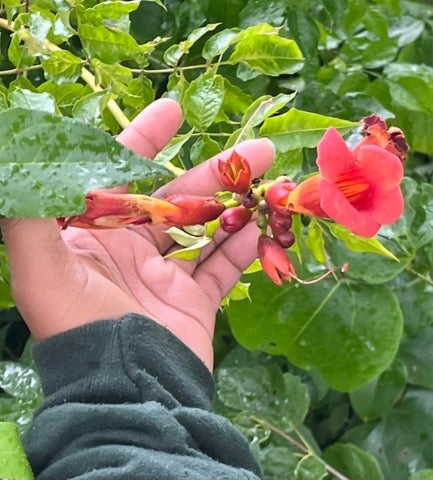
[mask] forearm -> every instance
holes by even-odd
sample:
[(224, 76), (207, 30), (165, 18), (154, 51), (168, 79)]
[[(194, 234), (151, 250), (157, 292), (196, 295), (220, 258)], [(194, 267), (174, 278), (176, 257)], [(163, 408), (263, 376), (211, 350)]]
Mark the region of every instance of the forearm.
[(25, 446), (36, 477), (43, 479), (79, 478), (130, 479), (257, 478), (258, 468), (239, 432), (225, 419), (211, 413), (211, 399), (213, 392), (212, 376), (202, 362), (169, 331), (145, 317), (127, 314), (122, 320), (96, 322), (48, 339), (36, 346), (35, 357), (41, 374), (46, 400), (37, 413), (34, 422), (25, 439)]

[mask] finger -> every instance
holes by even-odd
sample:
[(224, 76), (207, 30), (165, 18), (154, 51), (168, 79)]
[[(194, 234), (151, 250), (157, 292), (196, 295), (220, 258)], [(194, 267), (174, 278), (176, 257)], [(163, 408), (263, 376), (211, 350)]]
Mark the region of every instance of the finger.
[(116, 137), (119, 142), (142, 156), (153, 159), (156, 154), (162, 149), (177, 132), (182, 122), (182, 112), (178, 103), (171, 99), (159, 99), (152, 103), (137, 116), (126, 129)]
[[(218, 160), (228, 160), (234, 148), (231, 148), (215, 156), (209, 160), (188, 171), (184, 174), (159, 189), (154, 195), (160, 198), (165, 198), (174, 194), (190, 194), (203, 196), (212, 195), (217, 191), (226, 189), (221, 181), (218, 166)], [(271, 166), (275, 151), (272, 142), (266, 138), (244, 141), (236, 147), (236, 151), (242, 156), (247, 159), (250, 164), (253, 178), (260, 176)]]
[(251, 222), (240, 231), (227, 237), (218, 247), (206, 260), (199, 264), (192, 276), (208, 295), (213, 303), (215, 309), (218, 309), (221, 301), (230, 291), (239, 279), (243, 272), (257, 257), (257, 242), (259, 234), (259, 230), (255, 222)]

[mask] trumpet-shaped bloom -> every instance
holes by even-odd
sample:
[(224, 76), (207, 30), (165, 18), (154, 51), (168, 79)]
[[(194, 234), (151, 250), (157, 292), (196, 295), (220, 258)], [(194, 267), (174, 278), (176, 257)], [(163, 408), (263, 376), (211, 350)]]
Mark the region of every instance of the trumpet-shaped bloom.
[(100, 191), (89, 192), (86, 198), (86, 210), (84, 214), (64, 219), (59, 219), (59, 223), (62, 227), (71, 226), (86, 228), (117, 228), (135, 224), (135, 225), (149, 222), (154, 223), (165, 223), (171, 226), (183, 226), (203, 224), (218, 217), (226, 209), (223, 204), (212, 197), (203, 197), (188, 195), (173, 195), (164, 200), (140, 194), (116, 194)]
[(247, 160), (240, 155), (234, 150), (227, 161), (219, 160), (218, 165), (221, 180), (224, 185), (229, 191), (240, 194), (245, 194), (249, 191), (251, 183), (251, 169)]
[(331, 127), (327, 131), (318, 146), (318, 157), (317, 162), (320, 173), (303, 182), (289, 194), (286, 200), (289, 208), (292, 212), (330, 218), (350, 229), (355, 234), (366, 237), (373, 237), (382, 225), (391, 224), (399, 218), (403, 210), (403, 198), (400, 186), (403, 175), (402, 161), (387, 149), (372, 143), (371, 139), (367, 142), (362, 141), (351, 151), (337, 130)]
[(263, 270), (274, 283), (278, 285), (282, 285), (282, 280), (286, 280), (291, 281), (292, 278), (296, 278), (296, 273), (294, 268), (294, 264), (281, 245), (277, 240), (264, 234), (261, 234), (258, 240), (258, 254)]

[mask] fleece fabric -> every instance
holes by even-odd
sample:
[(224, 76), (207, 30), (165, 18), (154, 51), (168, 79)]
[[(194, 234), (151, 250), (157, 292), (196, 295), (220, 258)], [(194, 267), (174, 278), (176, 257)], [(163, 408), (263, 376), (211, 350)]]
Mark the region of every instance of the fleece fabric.
[(84, 479), (116, 480), (209, 479), (257, 479), (260, 474), (259, 468), (240, 432), (226, 419), (212, 412), (212, 399), (214, 391), (213, 377), (200, 359), (167, 329), (144, 316), (129, 314), (118, 320), (101, 320), (47, 339), (35, 345), (34, 356), (41, 378), (45, 399), (23, 441), (26, 452), (36, 478), (41, 480)]

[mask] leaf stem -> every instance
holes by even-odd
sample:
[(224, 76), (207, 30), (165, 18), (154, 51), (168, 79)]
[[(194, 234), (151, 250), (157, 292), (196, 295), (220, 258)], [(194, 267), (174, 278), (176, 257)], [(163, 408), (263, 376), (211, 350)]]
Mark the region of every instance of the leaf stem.
[(252, 420), (256, 421), (275, 433), (279, 435), (293, 445), (299, 449), (302, 453), (307, 454), (314, 456), (320, 460), (323, 464), (328, 472), (332, 474), (340, 480), (351, 480), (345, 476), (322, 459), (316, 454), (314, 450), (306, 439), (298, 429), (291, 422), (291, 426), (294, 431), (301, 440), (302, 444), (286, 433), (266, 420), (251, 416)]
[(208, 69), (215, 65), (231, 65), (233, 62), (225, 61), (221, 61), (215, 64), (211, 63), (201, 64), (171, 67), (156, 69), (130, 69), (131, 72), (141, 74), (156, 74), (173, 73), (179, 71), (183, 71), (199, 69)]
[(433, 280), (432, 280), (425, 276), (421, 274), (412, 268), (408, 266), (407, 265), (406, 270), (410, 273), (411, 273), (417, 277), (422, 280), (429, 285), (433, 286)]
[(7, 70), (0, 70), (0, 76), (9, 75), (17, 75), (31, 70), (35, 70), (43, 68), (42, 65), (38, 64), (39, 65), (35, 65), (22, 69), (18, 68)]

